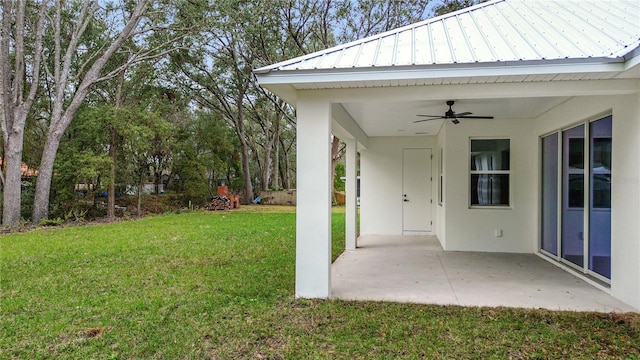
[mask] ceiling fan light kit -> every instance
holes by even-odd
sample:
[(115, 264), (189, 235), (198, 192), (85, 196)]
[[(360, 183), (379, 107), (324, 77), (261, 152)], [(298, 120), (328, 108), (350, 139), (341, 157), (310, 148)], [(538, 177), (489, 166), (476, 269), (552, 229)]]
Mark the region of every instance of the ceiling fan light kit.
[(456, 114), (452, 108), (455, 102), (454, 100), (449, 100), (445, 102), (449, 107), (444, 116), (436, 115), (425, 115), (419, 114), (418, 117), (427, 117), (427, 119), (423, 119), (414, 121), (416, 123), (427, 121), (443, 119), (450, 119), (455, 125), (460, 123), (459, 119), (493, 119), (493, 116), (472, 116), (472, 112), (464, 112)]

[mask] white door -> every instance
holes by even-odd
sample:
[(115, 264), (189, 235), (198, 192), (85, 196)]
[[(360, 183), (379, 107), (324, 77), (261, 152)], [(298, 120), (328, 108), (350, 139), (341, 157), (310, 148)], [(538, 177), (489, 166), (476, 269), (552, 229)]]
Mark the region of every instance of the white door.
[(431, 149), (403, 149), (403, 186), (402, 190), (403, 212), (403, 233), (408, 234), (417, 234), (430, 232), (432, 228), (432, 202), (431, 183), (432, 179), (431, 174)]

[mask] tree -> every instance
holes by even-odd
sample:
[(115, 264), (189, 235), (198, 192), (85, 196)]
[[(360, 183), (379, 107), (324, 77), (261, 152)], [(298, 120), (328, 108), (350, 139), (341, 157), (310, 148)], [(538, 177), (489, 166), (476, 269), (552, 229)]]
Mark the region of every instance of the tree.
[(338, 20), (335, 26), (337, 43), (343, 43), (358, 40), (358, 39), (380, 33), (414, 23), (424, 19), (429, 0), (402, 0), (404, 1), (390, 0), (379, 1), (371, 0), (362, 0), (356, 1), (345, 0), (338, 2), (336, 9), (336, 16)]
[[(62, 135), (69, 125), (78, 109), (93, 86), (97, 83), (114, 77), (135, 62), (159, 56), (173, 40), (169, 40), (150, 48), (144, 48), (130, 55), (127, 61), (106, 74), (101, 73), (110, 59), (130, 37), (145, 34), (151, 31), (151, 26), (156, 26), (154, 21), (145, 22), (142, 27), (138, 28), (142, 18), (146, 15), (152, 0), (139, 0), (132, 9), (123, 9), (126, 17), (119, 32), (114, 31), (114, 37), (108, 37), (104, 44), (89, 56), (85, 56), (86, 61), (78, 67), (79, 71), (75, 74), (71, 73), (72, 65), (77, 59), (78, 47), (81, 38), (91, 23), (99, 7), (99, 1), (83, 2), (79, 11), (73, 12), (76, 16), (72, 26), (66, 34), (68, 40), (66, 44), (63, 43), (63, 23), (61, 17), (63, 5), (61, 1), (56, 1), (53, 29), (55, 34), (52, 64), (52, 69), (47, 68), (47, 73), (50, 81), (49, 85), (52, 90), (53, 106), (49, 127), (40, 164), (34, 203), (33, 221), (36, 222), (48, 216), (50, 191), (54, 162)], [(71, 84), (76, 85), (72, 94), (66, 94)], [(61, 50), (67, 45), (63, 55)]]
[(438, 16), (444, 15), (451, 12), (455, 11), (481, 3), (488, 1), (489, 0), (441, 0), (441, 3), (435, 6), (433, 10), (435, 15)]
[[(182, 135), (185, 140), (176, 155), (191, 151), (185, 148), (192, 148), (197, 160), (204, 168), (209, 195), (215, 195), (217, 186), (223, 183), (229, 186), (232, 191), (237, 192), (241, 191), (243, 187), (238, 180), (242, 178), (241, 163), (239, 152), (239, 144), (234, 131), (219, 115), (211, 111), (203, 110), (195, 113), (192, 119), (183, 129)], [(176, 168), (176, 175), (180, 175), (178, 171), (179, 164)]]
[[(128, 176), (126, 178), (131, 179), (131, 183), (136, 184), (137, 206), (137, 214), (141, 217), (142, 199), (142, 192), (144, 187), (145, 181), (149, 176), (150, 172), (154, 165), (154, 156), (158, 149), (158, 143), (163, 143), (166, 139), (169, 144), (173, 131), (172, 126), (164, 119), (159, 115), (141, 107), (126, 107), (124, 108), (115, 108), (121, 113), (119, 134), (121, 137), (121, 154), (126, 160), (126, 166), (122, 168)], [(160, 147), (165, 148), (164, 143)]]
[[(357, 2), (346, 0), (338, 3), (336, 10), (336, 38), (338, 42), (344, 43), (387, 31), (417, 22), (423, 19), (429, 0), (416, 0), (396, 1), (392, 0), (380, 1), (361, 0)], [(336, 171), (336, 165), (344, 153), (344, 146), (340, 146), (340, 139), (333, 135), (331, 147), (331, 159), (332, 179)]]
[[(113, 77), (134, 63), (162, 56), (175, 48), (169, 46), (177, 38), (184, 36), (185, 32), (174, 26), (175, 13), (172, 3), (148, 0), (115, 4), (103, 1), (43, 1), (38, 4), (20, 0), (15, 7), (12, 0), (3, 0), (0, 64), (2, 71), (0, 112), (7, 165), (5, 172), (5, 197), (3, 219), (4, 225), (13, 225), (18, 221), (20, 192), (18, 171), (23, 148), (25, 122), (37, 93), (48, 98), (52, 108), (47, 114), (48, 128), (40, 163), (35, 195), (33, 218), (35, 222), (47, 216), (54, 162), (62, 136), (87, 95), (95, 84)], [(105, 70), (107, 63), (118, 52), (127, 54), (124, 61)], [(135, 46), (124, 46), (129, 39)], [(38, 16), (32, 15), (36, 8)]]
[(101, 186), (102, 181), (109, 181), (111, 160), (105, 150), (109, 140), (109, 133), (105, 130), (109, 115), (104, 106), (89, 106), (85, 104), (78, 111), (76, 115), (76, 121), (72, 122), (61, 142), (59, 152), (55, 163), (56, 173), (52, 180), (52, 203), (51, 212), (52, 216), (62, 218), (71, 213), (81, 214), (90, 210), (93, 215), (98, 215), (96, 204), (88, 201)]
[[(5, 226), (14, 226), (20, 221), (21, 187), (21, 176), (22, 154), (24, 142), (24, 130), (28, 114), (35, 99), (38, 90), (46, 13), (48, 1), (43, 1), (37, 16), (35, 20), (27, 16), (27, 8), (26, 1), (21, 1), (14, 5), (14, 0), (4, 0), (2, 6), (2, 26), (0, 32), (0, 68), (2, 69), (0, 77), (0, 121), (3, 138), (4, 152), (4, 175), (0, 170), (0, 177), (3, 187), (3, 216), (2, 221)], [(26, 33), (26, 28), (35, 29), (33, 34)]]
[[(294, 111), (280, 99), (259, 86), (251, 69), (267, 65), (386, 30), (419, 20), (424, 16), (427, 0), (387, 1), (323, 1), (307, 0), (293, 1), (279, 0), (270, 2), (258, 1), (221, 0), (210, 6), (193, 7), (198, 19), (205, 19), (198, 37), (189, 39), (189, 49), (175, 54), (173, 58), (177, 71), (183, 79), (182, 86), (188, 91), (192, 91), (200, 106), (213, 110), (226, 119), (235, 131), (240, 143), (246, 196), (245, 201), (249, 201), (253, 194), (252, 173), (257, 172), (257, 185), (264, 189), (281, 184), (290, 186), (291, 162), (294, 153), (291, 141), (281, 141), (284, 132), (293, 132), (295, 127)], [(333, 159), (339, 159), (339, 140), (335, 138)], [(281, 154), (285, 170), (281, 172), (280, 166)]]
[(269, 34), (273, 28), (270, 15), (266, 10), (273, 5), (256, 0), (251, 1), (227, 0), (215, 2), (212, 7), (202, 6), (193, 10), (199, 13), (198, 18), (206, 19), (198, 36), (190, 40), (192, 45), (189, 51), (183, 51), (173, 57), (177, 72), (184, 77), (183, 88), (192, 90), (196, 101), (203, 107), (213, 110), (226, 120), (235, 131), (240, 145), (244, 186), (244, 200), (247, 204), (252, 201), (254, 195), (250, 165), (250, 148), (246, 131), (246, 118), (245, 109), (248, 102), (253, 101), (249, 91), (256, 85), (252, 70), (256, 56), (256, 50), (251, 41), (251, 36), (259, 37), (258, 32), (259, 26), (261, 34)]

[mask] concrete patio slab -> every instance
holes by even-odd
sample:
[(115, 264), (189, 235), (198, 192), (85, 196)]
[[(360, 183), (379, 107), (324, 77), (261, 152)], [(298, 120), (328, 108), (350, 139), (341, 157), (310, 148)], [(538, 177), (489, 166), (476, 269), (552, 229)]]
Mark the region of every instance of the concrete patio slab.
[(332, 265), (332, 298), (348, 300), (364, 300), (471, 306), (500, 306), (557, 310), (612, 312), (624, 312), (637, 311), (598, 288), (533, 254), (478, 253), (474, 252), (444, 252), (435, 236), (367, 236), (358, 238), (358, 250), (345, 251)]

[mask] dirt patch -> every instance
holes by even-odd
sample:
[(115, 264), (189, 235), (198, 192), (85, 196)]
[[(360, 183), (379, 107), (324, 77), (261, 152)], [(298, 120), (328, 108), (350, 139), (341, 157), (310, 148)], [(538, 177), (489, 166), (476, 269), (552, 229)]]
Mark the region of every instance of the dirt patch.
[(80, 331), (79, 337), (89, 339), (98, 337), (107, 332), (110, 329), (107, 327), (93, 327), (95, 328), (90, 328), (81, 332)]

